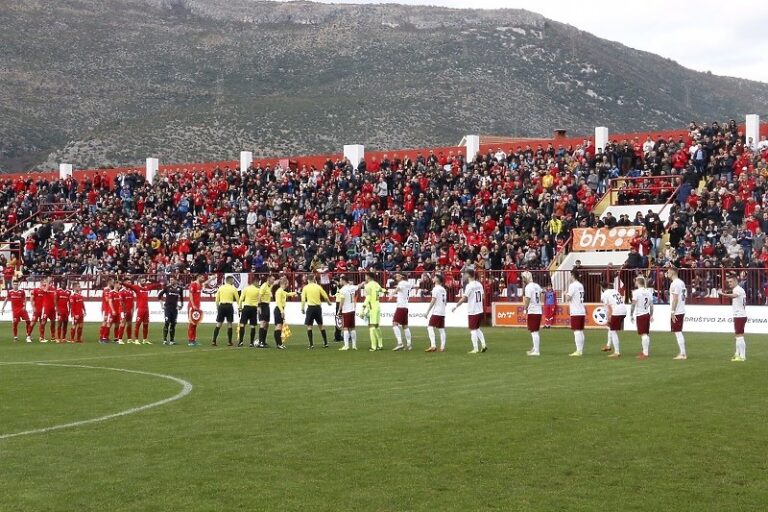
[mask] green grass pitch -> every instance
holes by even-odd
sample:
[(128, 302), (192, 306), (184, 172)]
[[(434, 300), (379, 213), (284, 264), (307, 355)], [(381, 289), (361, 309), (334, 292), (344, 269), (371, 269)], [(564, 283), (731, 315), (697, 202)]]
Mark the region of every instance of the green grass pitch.
[[(652, 335), (651, 360), (636, 361), (639, 339), (634, 332), (621, 333), (624, 359), (608, 360), (599, 350), (606, 333), (587, 331), (587, 354), (580, 359), (566, 357), (573, 349), (570, 330), (542, 330), (542, 358), (525, 357), (531, 339), (525, 331), (485, 328), (489, 353), (471, 357), (467, 330), (448, 329), (448, 352), (425, 355), (426, 329), (414, 328), (415, 352), (368, 352), (367, 329), (359, 329), (359, 351), (306, 350), (303, 328), (294, 327), (288, 351), (210, 348), (210, 326), (201, 327), (202, 348), (152, 346), (48, 345), (9, 342), (7, 323), (0, 327), (0, 511), (471, 511), (475, 510), (524, 511), (764, 511), (768, 502), (768, 336), (748, 335), (748, 362), (730, 363), (734, 342), (730, 334), (687, 334), (689, 361), (672, 361), (677, 347), (670, 332)], [(37, 361), (113, 368), (172, 375), (194, 385), (188, 396), (147, 410), (71, 428), (15, 437), (1, 436), (104, 416), (162, 400), (180, 393), (180, 383), (148, 375), (90, 368), (5, 363)], [(394, 347), (391, 328), (384, 328), (385, 346)], [(96, 326), (88, 325), (87, 339), (96, 339)]]

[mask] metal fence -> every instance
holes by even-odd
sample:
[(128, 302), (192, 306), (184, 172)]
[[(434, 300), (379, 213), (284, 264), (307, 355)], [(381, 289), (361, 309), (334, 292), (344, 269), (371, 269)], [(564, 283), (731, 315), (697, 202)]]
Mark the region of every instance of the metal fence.
[[(746, 292), (749, 305), (768, 305), (768, 270), (763, 268), (745, 269), (698, 268), (680, 270), (679, 275), (688, 287), (688, 304), (727, 304), (728, 300), (717, 297), (717, 290), (726, 287), (726, 275), (735, 274)], [(638, 269), (615, 269), (586, 267), (581, 269), (581, 281), (585, 288), (585, 302), (600, 302), (600, 283), (606, 281), (622, 291), (629, 300), (635, 277), (641, 275), (646, 277), (649, 287), (654, 289), (657, 303), (669, 303), (668, 291), (670, 283), (666, 277), (664, 268)], [(478, 278), (485, 288), (486, 303), (507, 301), (522, 302), (523, 287), (521, 279), (522, 270), (489, 270), (478, 272)], [(165, 284), (172, 275), (163, 273), (146, 275), (71, 275), (53, 277), (59, 286), (66, 286), (78, 281), (87, 297), (100, 297), (102, 290), (110, 278), (135, 282), (145, 279), (149, 282)], [(270, 275), (288, 278), (288, 289), (298, 290), (307, 282), (308, 272), (276, 272), (271, 273), (260, 273), (208, 274), (205, 289), (210, 292), (223, 283), (225, 275), (234, 275), (238, 285), (253, 281), (261, 283)], [(544, 288), (551, 286), (557, 293), (558, 299), (562, 301), (569, 282), (570, 271), (532, 270), (534, 280)], [(414, 286), (412, 292), (412, 300), (429, 300), (434, 271), (403, 272)], [(342, 274), (356, 284), (365, 280), (365, 271), (354, 270), (342, 272), (315, 272), (316, 280), (332, 295), (336, 290), (336, 278)], [(449, 302), (456, 300), (460, 295), (463, 283), (461, 270), (439, 272), (443, 276)], [(393, 288), (395, 279), (393, 272), (380, 271), (375, 273), (376, 279), (384, 288)], [(197, 277), (192, 274), (172, 274), (185, 287)], [(42, 276), (26, 277), (22, 288), (31, 288), (37, 285)]]

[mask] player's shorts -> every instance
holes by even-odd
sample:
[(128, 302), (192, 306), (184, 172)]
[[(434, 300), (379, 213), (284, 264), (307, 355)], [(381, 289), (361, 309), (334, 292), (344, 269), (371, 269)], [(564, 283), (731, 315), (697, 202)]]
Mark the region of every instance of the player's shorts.
[(164, 317), (165, 321), (167, 321), (171, 323), (176, 323), (178, 318), (178, 309), (174, 307), (175, 308), (164, 308)]
[(674, 315), (671, 319), (671, 332), (675, 333), (682, 332), (683, 328), (684, 319), (684, 315)]
[(240, 315), (239, 321), (240, 325), (249, 325), (253, 326), (257, 325), (259, 316), (258, 311), (258, 307), (251, 305), (244, 306)]
[(148, 323), (149, 321), (149, 311), (147, 310), (137, 310), (136, 317), (136, 321), (139, 322), (144, 323)]
[(368, 320), (369, 325), (379, 325), (381, 316), (381, 309), (379, 304), (376, 304), (369, 309)]
[(84, 315), (73, 315), (72, 318), (72, 322), (75, 324), (80, 324), (84, 322)]
[(132, 307), (131, 309), (123, 311), (122, 313), (122, 317), (127, 321), (132, 321), (134, 316), (134, 311)]
[(356, 320), (355, 319), (355, 312), (354, 311), (341, 314), (341, 327), (345, 329), (354, 329), (356, 325), (355, 324)]
[(14, 311), (12, 314), (13, 322), (17, 322), (22, 321), (29, 322), (30, 318), (28, 313), (25, 309), (20, 311)]
[(69, 317), (69, 310), (65, 310), (67, 311), (58, 311), (57, 314), (57, 320), (61, 322), (68, 321)]
[(407, 308), (398, 307), (395, 311), (393, 319), (393, 323), (399, 324), (403, 326), (408, 326), (408, 321), (409, 317)]
[(42, 318), (43, 314), (43, 311), (40, 309), (35, 309), (33, 312), (33, 320), (36, 321), (37, 321)]
[(744, 335), (745, 328), (747, 321), (747, 317), (734, 317), (733, 319), (734, 327), (734, 331), (736, 335)]
[(46, 309), (43, 311), (42, 318), (43, 318), (47, 320), (54, 320), (55, 322), (56, 317), (56, 313), (55, 309)]
[(428, 326), (434, 328), (443, 329), (445, 326), (445, 316), (433, 314), (429, 319)]
[(650, 314), (644, 314), (636, 316), (636, 320), (637, 334), (640, 335), (648, 335), (650, 328)]
[(276, 305), (273, 312), (274, 316), (274, 321), (275, 325), (281, 325), (285, 323), (283, 314), (280, 310)]
[(270, 319), (270, 314), (269, 303), (260, 303), (258, 307), (259, 309), (259, 319), (261, 322), (265, 322), (269, 323)]
[(468, 315), (468, 328), (471, 330), (475, 330), (480, 329), (483, 316), (481, 312), (480, 314), (472, 314)]
[(232, 323), (234, 319), (234, 307), (232, 303), (228, 304), (219, 304), (217, 310), (216, 323), (221, 323), (226, 321), (228, 323)]
[(612, 315), (609, 322), (609, 331), (622, 331), (624, 323), (625, 317), (627, 315)]
[(571, 330), (578, 331), (583, 331), (585, 327), (585, 315), (570, 315), (570, 326)]
[(117, 312), (119, 313), (110, 314), (110, 321), (114, 326), (114, 324), (118, 324), (121, 322), (122, 318), (122, 313)]
[(322, 309), (320, 305), (310, 305), (306, 307), (305, 320), (305, 326), (311, 326), (316, 323), (316, 325), (323, 326)]
[(527, 328), (529, 332), (533, 333), (534, 332), (538, 332), (540, 329), (541, 320), (542, 316), (541, 314), (534, 314), (528, 313), (526, 317)]

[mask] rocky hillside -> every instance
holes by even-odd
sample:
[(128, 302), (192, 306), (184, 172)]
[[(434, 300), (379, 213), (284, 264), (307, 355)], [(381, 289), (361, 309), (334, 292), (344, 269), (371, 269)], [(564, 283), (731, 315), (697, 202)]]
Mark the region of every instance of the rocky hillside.
[(667, 59), (628, 48), (525, 11), (455, 10), (431, 7), (331, 5), (299, 2), (277, 3), (246, 0), (56, 0), (7, 1), (0, 9), (0, 169), (8, 171), (36, 167), (53, 167), (61, 160), (84, 166), (132, 164), (151, 154), (166, 162), (235, 158), (241, 149), (251, 149), (258, 155), (277, 155), (336, 150), (344, 143), (363, 141), (370, 147), (397, 147), (456, 143), (466, 132), (547, 136), (555, 126), (586, 133), (598, 122), (618, 131), (680, 127), (692, 119), (720, 120), (754, 111), (768, 115), (768, 85), (691, 71)]

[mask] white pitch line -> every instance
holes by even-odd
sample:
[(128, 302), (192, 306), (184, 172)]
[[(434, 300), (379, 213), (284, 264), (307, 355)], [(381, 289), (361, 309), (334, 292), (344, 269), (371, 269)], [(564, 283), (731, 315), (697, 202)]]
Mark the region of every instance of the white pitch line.
[(0, 435), (0, 440), (22, 436), (38, 434), (102, 422), (112, 419), (137, 413), (173, 402), (185, 397), (191, 393), (193, 386), (190, 382), (170, 375), (128, 369), (69, 364), (35, 363), (42, 366), (64, 367), (103, 370), (145, 375), (173, 381), (181, 385), (182, 389), (176, 394), (170, 397), (148, 404), (95, 418), (51, 426), (42, 428), (7, 434)]
[(127, 354), (103, 356), (98, 356), (80, 357), (57, 359), (45, 360), (21, 361), (10, 361), (6, 362), (0, 361), (0, 365), (22, 365), (26, 364), (31, 365), (47, 363), (58, 363), (99, 360), (131, 358), (140, 357), (148, 357), (162, 355), (184, 355), (198, 353), (202, 352), (221, 351), (221, 349), (215, 348), (197, 349), (193, 351), (181, 352), (175, 352), (171, 351), (163, 352), (153, 352), (137, 354)]

